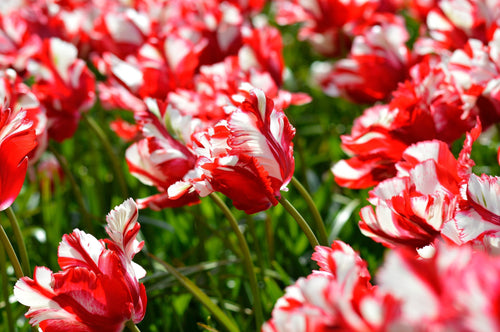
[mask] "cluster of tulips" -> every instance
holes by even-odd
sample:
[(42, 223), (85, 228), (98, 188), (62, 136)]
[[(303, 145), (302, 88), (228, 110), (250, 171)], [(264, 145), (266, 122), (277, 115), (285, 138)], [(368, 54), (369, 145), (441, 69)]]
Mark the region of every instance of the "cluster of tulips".
[[(9, 215), (21, 257), (20, 261), (2, 226), (0, 237), (18, 280), (12, 290), (16, 300), (29, 308), (25, 315), (30, 324), (44, 331), (136, 331), (147, 311), (147, 289), (141, 281), (149, 272), (132, 260), (149, 240), (136, 238), (140, 232), (139, 209), (160, 211), (199, 204), (204, 197), (209, 197), (222, 209), (237, 237), (249, 287), (251, 310), (256, 331), (500, 331), (500, 177), (474, 173), (473, 142), (492, 136), (500, 119), (500, 1), (472, 0), (200, 0), (24, 0), (0, 5), (0, 209)], [(52, 140), (59, 143), (72, 140), (82, 119), (98, 126), (88, 114), (91, 109), (101, 112), (128, 111), (132, 116), (113, 120), (108, 126), (128, 145), (122, 160), (141, 185), (151, 187), (152, 195), (127, 199), (108, 213), (106, 231), (110, 238), (100, 240), (78, 228), (62, 237), (57, 254), (60, 272), (37, 266), (31, 274), (20, 230), (11, 208), (22, 189), (28, 169), (41, 164)], [(367, 205), (359, 210), (360, 233), (389, 249), (372, 285), (368, 265), (350, 245), (330, 237), (311, 197), (302, 192), (315, 220), (305, 220), (282, 194), (291, 182), (303, 189), (295, 177), (294, 142), (296, 131), (285, 111), (315, 102), (307, 92), (293, 91), (294, 71), (285, 65), (283, 29), (297, 32), (294, 37), (311, 47), (318, 60), (309, 64), (310, 84), (331, 98), (332, 104), (341, 99), (365, 108), (348, 133), (340, 137), (347, 160), (331, 160), (331, 173), (337, 185), (354, 191), (370, 189)], [(297, 222), (314, 251), (312, 258), (320, 268), (290, 284), (270, 311), (262, 305), (256, 268), (245, 237), (225, 202), (249, 215), (264, 212), (280, 203)], [(224, 330), (239, 331), (240, 327), (190, 280), (166, 262), (163, 266), (210, 311)]]

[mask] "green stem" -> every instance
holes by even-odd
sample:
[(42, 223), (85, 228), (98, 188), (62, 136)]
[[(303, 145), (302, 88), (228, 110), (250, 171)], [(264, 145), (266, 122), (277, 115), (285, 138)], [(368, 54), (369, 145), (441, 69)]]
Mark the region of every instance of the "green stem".
[(5, 210), (11, 225), (17, 245), (24, 275), (30, 275), (31, 273), (30, 265), (27, 251), (24, 239), (18, 221), (12, 208), (10, 207)]
[(237, 223), (236, 219), (222, 199), (216, 193), (211, 193), (209, 196), (222, 211), (228, 220), (233, 230), (237, 237), (243, 256), (243, 262), (249, 277), (251, 291), (253, 298), (253, 304), (257, 328), (259, 330), (263, 323), (263, 312), (261, 300), (258, 287), (257, 279), (253, 263), (251, 257), (247, 242)]
[(2, 225), (0, 225), (0, 241), (2, 244), (9, 258), (14, 269), (15, 274), (18, 279), (22, 278), (24, 276), (21, 265), (14, 250), (10, 241)]
[(86, 228), (89, 233), (93, 233), (93, 226), (90, 213), (88, 212), (84, 202), (83, 196), (77, 183), (66, 161), (63, 157), (51, 143), (48, 146), (49, 151), (54, 154), (60, 165), (64, 173), (67, 177), (70, 183), (70, 185), (74, 194), (82, 216), (82, 220)]
[(175, 268), (166, 262), (151, 254), (148, 255), (159, 263), (171, 274), (199, 301), (212, 313), (215, 317), (228, 331), (235, 332), (239, 332), (239, 328), (204, 292), (189, 279), (183, 275)]
[(3, 297), (5, 304), (5, 309), (7, 317), (7, 322), (9, 331), (14, 332), (14, 322), (12, 314), (12, 310), (9, 299), (9, 288), (6, 261), (5, 252), (2, 246), (0, 249), (0, 271), (2, 283), (2, 289)]
[(129, 197), (128, 189), (120, 160), (118, 158), (115, 151), (106, 134), (95, 120), (87, 114), (85, 113), (82, 118), (87, 123), (90, 128), (94, 132), (101, 142), (109, 157), (114, 171), (118, 181), (122, 195), (126, 198)]
[(308, 239), (310, 243), (313, 248), (320, 244), (319, 243), (316, 237), (312, 231), (308, 224), (305, 220), (290, 202), (283, 197), (282, 196), (279, 200), (280, 203), (287, 211), (296, 221)]
[(292, 177), (291, 182), (296, 188), (299, 192), (305, 201), (312, 214), (313, 218), (315, 222), (316, 230), (319, 234), (319, 240), (320, 244), (324, 246), (328, 246), (328, 237), (324, 222), (311, 196), (304, 186), (294, 177)]
[(125, 324), (128, 329), (132, 332), (140, 332), (139, 328), (136, 326), (132, 320), (130, 320), (125, 323), (127, 324)]

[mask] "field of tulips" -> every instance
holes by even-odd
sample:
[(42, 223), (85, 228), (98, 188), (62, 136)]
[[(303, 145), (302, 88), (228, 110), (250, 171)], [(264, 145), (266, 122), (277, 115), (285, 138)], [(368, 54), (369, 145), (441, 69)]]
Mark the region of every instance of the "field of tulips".
[(500, 331), (500, 66), (500, 0), (13, 0), (0, 2), (0, 331), (250, 331), (273, 332), (338, 331)]

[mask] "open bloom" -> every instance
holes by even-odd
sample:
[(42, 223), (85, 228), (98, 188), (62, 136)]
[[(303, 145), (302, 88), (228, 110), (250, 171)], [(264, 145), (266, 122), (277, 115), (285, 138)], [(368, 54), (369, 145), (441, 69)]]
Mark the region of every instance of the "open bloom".
[(376, 10), (380, 2), (376, 0), (356, 1), (320, 0), (309, 1), (291, 0), (280, 0), (275, 2), (277, 16), (276, 20), (278, 24), (287, 25), (298, 23), (303, 23), (298, 35), (299, 40), (307, 40), (315, 50), (325, 56), (332, 57), (342, 55), (344, 50), (349, 49), (351, 41), (347, 32), (349, 26), (370, 17)]
[(438, 1), (434, 7), (428, 12), (426, 19), (426, 26), (429, 37), (423, 36), (418, 38), (414, 47), (415, 50), (420, 53), (430, 53), (443, 50), (454, 50), (463, 48), (469, 39), (474, 39), (479, 40), (485, 43), (489, 41), (498, 25), (497, 21), (500, 16), (498, 9), (498, 1), (449, 0)]
[(369, 200), (375, 207), (367, 206), (360, 210), (361, 220), (359, 225), (363, 234), (391, 248), (399, 246), (417, 250), (421, 256), (433, 255), (435, 243), (441, 239), (443, 227), (456, 217), (456, 213), (461, 207), (469, 206), (469, 202), (461, 202), (460, 195), (471, 174), (471, 169), (474, 164), (470, 157), (473, 142), (477, 139), (482, 129), (479, 124), (466, 134), (466, 140), (457, 160), (454, 156), (445, 142), (435, 140), (419, 142), (407, 148), (403, 154), (402, 160), (395, 165), (398, 171), (397, 177), (383, 181), (375, 189), (371, 191)]
[(150, 99), (148, 103), (149, 110), (138, 115), (139, 126), (143, 138), (131, 145), (126, 152), (126, 159), (130, 172), (143, 183), (157, 188), (160, 193), (141, 199), (136, 200), (140, 209), (147, 207), (158, 210), (169, 207), (177, 207), (199, 203), (199, 198), (197, 193), (185, 195), (180, 199), (171, 199), (167, 192), (169, 187), (184, 177), (195, 166), (196, 156), (180, 141), (176, 139), (170, 134), (165, 125), (170, 119), (169, 109), (166, 103)]
[(81, 114), (91, 108), (95, 100), (95, 79), (84, 60), (77, 58), (78, 49), (74, 46), (55, 37), (44, 41), (43, 46), (39, 54), (28, 62), (27, 71), (34, 76), (35, 81), (32, 87), (33, 92), (47, 111), (49, 137), (61, 142), (66, 139), (72, 137), (77, 128)]
[(152, 27), (151, 18), (144, 12), (140, 12), (130, 8), (124, 8), (121, 6), (115, 6), (109, 5), (95, 19), (92, 29), (89, 34), (92, 50), (99, 53), (106, 52), (111, 52), (121, 58), (125, 58), (128, 55), (132, 54), (144, 44), (151, 33)]
[(34, 280), (24, 276), (14, 286), (14, 295), (19, 302), (30, 307), (26, 315), (32, 325), (38, 324), (43, 331), (121, 331), (127, 321), (140, 322), (144, 317), (147, 299), (144, 286), (137, 281), (145, 275), (145, 270), (131, 260), (144, 244), (136, 239), (140, 226), (137, 222), (138, 212), (136, 204), (132, 199), (128, 199), (108, 214), (106, 230), (111, 239), (98, 240), (93, 236), (77, 229), (70, 234), (64, 235), (58, 251), (58, 262), (62, 271), (54, 273), (45, 267), (35, 267)]
[(410, 69), (410, 80), (399, 85), (388, 105), (377, 105), (365, 110), (364, 114), (355, 122), (351, 135), (342, 135), (343, 148), (353, 157), (339, 161), (332, 170), (339, 185), (354, 188), (366, 188), (374, 185), (384, 179), (395, 176), (396, 172), (395, 163), (400, 160), (404, 151), (409, 145), (426, 140), (437, 139), (450, 144), (475, 126), (478, 113), (476, 105), (477, 96), (474, 91), (463, 91), (463, 83), (457, 80), (457, 76), (450, 73), (451, 69), (447, 62), (446, 57), (437, 58), (427, 57)]
[[(326, 94), (335, 97), (341, 96), (359, 103), (371, 103), (382, 100), (388, 100), (398, 84), (406, 78), (411, 61), (410, 50), (404, 45), (410, 37), (405, 27), (403, 18), (396, 15), (386, 13), (377, 15), (367, 22), (368, 27), (358, 28), (362, 32), (353, 39), (353, 43), (348, 57), (340, 60), (331, 65), (324, 62), (317, 62), (312, 65), (313, 77), (321, 87)], [(384, 76), (384, 80), (377, 79)]]
[(500, 206), (498, 198), (500, 193), (500, 177), (491, 176), (484, 174), (480, 177), (474, 174), (471, 174), (468, 182), (462, 186), (459, 208), (453, 219), (446, 223), (443, 229), (443, 235), (444, 235), (458, 245), (462, 245), (466, 243), (471, 243), (485, 250), (496, 254), (500, 254)]
[(187, 174), (183, 179), (169, 188), (168, 193), (172, 196), (179, 196), (196, 190), (201, 196), (205, 196), (214, 191), (221, 192), (232, 200), (235, 207), (249, 213), (262, 211), (278, 203), (277, 198), (281, 196), (280, 191), (285, 190), (293, 174), (294, 169), (293, 146), (292, 139), (296, 131), (291, 125), (283, 111), (275, 108), (272, 100), (266, 96), (262, 90), (255, 89), (248, 85), (243, 85), (239, 95), (233, 97), (236, 105), (226, 107), (229, 117), (204, 130), (193, 134), (193, 149), (198, 157), (195, 169)]
[(313, 272), (306, 278), (300, 278), (294, 285), (287, 287), (284, 296), (277, 301), (270, 320), (262, 326), (262, 332), (341, 331), (453, 331), (457, 332), (474, 331), (498, 331), (500, 327), (498, 312), (498, 305), (500, 297), (500, 283), (497, 276), (500, 271), (500, 257), (477, 251), (471, 246), (465, 245), (460, 247), (447, 245), (443, 242), (437, 243), (435, 254), (428, 258), (419, 257), (406, 248), (397, 248), (389, 252), (381, 268), (376, 274), (377, 286), (372, 286), (369, 281), (370, 276), (366, 268), (366, 263), (346, 243), (335, 241), (331, 248), (316, 246), (312, 259), (318, 262), (322, 270)]
[(29, 87), (23, 82), (21, 77), (12, 68), (4, 70), (0, 70), (0, 101), (4, 102), (4, 107), (10, 109), (15, 113), (23, 111), (27, 119), (32, 122), (32, 126), (36, 135), (36, 147), (28, 156), (30, 165), (37, 161), (46, 149), (48, 143), (47, 122), (46, 111)]
[(475, 251), (473, 247), (468, 245), (460, 246), (448, 246), (441, 242), (436, 248), (436, 254), (428, 259), (417, 258), (412, 251), (399, 249), (391, 251), (386, 258), (382, 268), (378, 272), (376, 278), (380, 291), (387, 292), (395, 297), (400, 305), (400, 318), (394, 321), (391, 331), (455, 331), (459, 332), (472, 331), (498, 331), (500, 327), (500, 321), (498, 313), (498, 307), (500, 296), (500, 283), (498, 277), (500, 270), (500, 257), (490, 255), (481, 251)]
[(126, 157), (131, 173), (144, 183), (156, 186), (159, 190), (158, 194), (138, 200), (139, 208), (149, 207), (157, 210), (168, 207), (176, 207), (199, 202), (199, 197), (204, 197), (215, 191), (221, 192), (232, 200), (236, 208), (243, 210), (248, 213), (256, 213), (277, 204), (280, 191), (286, 191), (294, 170), (293, 145), (292, 141), (295, 131), (285, 114), (263, 90), (258, 89), (247, 83), (243, 83), (239, 91), (223, 99), (209, 108), (220, 112), (201, 112), (190, 114), (196, 108), (182, 95), (176, 93), (174, 106), (183, 109), (184, 115), (171, 105), (148, 99), (148, 112), (136, 112), (136, 119), (141, 125), (142, 138), (127, 149)]
[(320, 267), (320, 271), (314, 271), (306, 278), (300, 278), (294, 285), (287, 287), (284, 296), (278, 300), (272, 314), (272, 319), (263, 326), (262, 332), (339, 331), (385, 331), (388, 323), (397, 312), (393, 310), (396, 306), (396, 301), (390, 296), (378, 291), (377, 287), (371, 285), (366, 262), (348, 245), (340, 241), (335, 241), (330, 248), (328, 247), (317, 246), (312, 257)]
[(4, 210), (10, 206), (19, 193), (23, 184), (28, 165), (28, 155), (36, 146), (35, 130), (32, 126), (32, 123), (26, 115), (26, 111), (15, 112), (11, 109), (2, 107), (0, 111), (0, 207), (0, 211)]
[(28, 24), (24, 18), (20, 14), (18, 10), (7, 13), (0, 12), (0, 38), (2, 45), (2, 50), (0, 54), (0, 66), (2, 69), (7, 68), (14, 68), (19, 71), (25, 70), (26, 65), (26, 61), (38, 51), (41, 45), (41, 39), (38, 35), (31, 33)]
[(391, 130), (392, 124), (397, 114), (387, 105), (377, 105), (366, 109), (362, 115), (354, 121), (351, 135), (341, 135), (343, 149), (353, 156), (349, 159), (339, 161), (332, 167), (332, 171), (335, 176), (335, 181), (341, 186), (352, 188), (365, 188), (373, 186), (385, 179), (395, 176), (397, 172), (394, 165), (400, 158), (407, 145)]
[(439, 237), (441, 229), (444, 223), (453, 217), (455, 211), (460, 179), (457, 173), (457, 162), (445, 143), (436, 140), (420, 142), (407, 148), (403, 155), (403, 162), (396, 164), (400, 171), (397, 177), (383, 181), (375, 189), (371, 191), (369, 201), (376, 207), (368, 206), (361, 209), (360, 214), (362, 219), (359, 225), (363, 234), (389, 247), (402, 246), (413, 248), (418, 250), (430, 245)]

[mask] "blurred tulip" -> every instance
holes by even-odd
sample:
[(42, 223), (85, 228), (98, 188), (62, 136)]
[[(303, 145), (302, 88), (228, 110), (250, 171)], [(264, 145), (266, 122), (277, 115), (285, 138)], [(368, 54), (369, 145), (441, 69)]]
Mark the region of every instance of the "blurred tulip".
[(72, 137), (78, 126), (81, 113), (91, 108), (95, 100), (95, 78), (82, 59), (77, 58), (78, 49), (73, 45), (56, 38), (45, 39), (41, 52), (28, 61), (28, 73), (34, 77), (33, 92), (47, 111), (49, 137), (60, 142), (68, 138)]
[(376, 286), (372, 286), (370, 282), (371, 277), (367, 269), (367, 265), (350, 246), (340, 241), (334, 241), (331, 248), (319, 246), (316, 247), (312, 257), (320, 267), (320, 271), (314, 271), (306, 278), (301, 278), (293, 285), (286, 288), (285, 295), (278, 300), (273, 310), (271, 319), (262, 328), (262, 332), (281, 332), (332, 331), (336, 330), (347, 331), (385, 331), (389, 322), (397, 315), (397, 303), (391, 295), (380, 292)]

